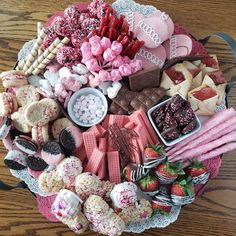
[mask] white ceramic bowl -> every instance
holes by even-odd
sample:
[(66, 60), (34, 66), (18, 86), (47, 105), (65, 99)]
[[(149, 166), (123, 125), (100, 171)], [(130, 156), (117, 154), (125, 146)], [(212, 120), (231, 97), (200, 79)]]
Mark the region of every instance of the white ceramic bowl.
[[(70, 117), (74, 122), (80, 126), (85, 127), (90, 127), (99, 123), (104, 119), (107, 113), (108, 109), (108, 103), (106, 98), (103, 94), (103, 93), (98, 90), (94, 88), (83, 88), (73, 94), (69, 101), (67, 110)], [(98, 97), (102, 100), (104, 107), (104, 112), (101, 118), (95, 122), (93, 123), (84, 123), (78, 119), (75, 115), (75, 113), (73, 110), (73, 108), (76, 102), (77, 98), (78, 98), (83, 95), (89, 95), (87, 94), (92, 94)]]
[(148, 113), (148, 117), (154, 129), (162, 141), (166, 146), (171, 146), (176, 144), (187, 138), (195, 133), (201, 129), (201, 123), (198, 117), (198, 116), (195, 115), (197, 121), (197, 125), (194, 130), (193, 129), (190, 133), (183, 135), (182, 135), (178, 138), (171, 141), (168, 141), (164, 139), (156, 126), (154, 121), (151, 115), (152, 115), (153, 111), (157, 108), (162, 106), (172, 99), (170, 98), (159, 104), (149, 109), (147, 113)]

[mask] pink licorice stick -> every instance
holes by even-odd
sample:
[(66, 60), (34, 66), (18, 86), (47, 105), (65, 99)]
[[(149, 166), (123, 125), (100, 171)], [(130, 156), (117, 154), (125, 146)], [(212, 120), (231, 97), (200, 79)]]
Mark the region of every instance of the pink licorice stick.
[(193, 150), (190, 149), (181, 155), (181, 160), (192, 159), (210, 151), (215, 149), (216, 148), (220, 147), (221, 145), (235, 141), (236, 141), (236, 131), (234, 131), (230, 133), (221, 137), (222, 138), (217, 139), (212, 142), (205, 144), (202, 145), (198, 147)]
[(228, 143), (212, 151), (202, 155), (196, 159), (199, 159), (197, 160), (204, 161), (210, 159), (219, 155), (221, 155), (225, 153), (236, 149), (236, 142), (230, 142), (232, 143)]
[(208, 141), (208, 143), (213, 140), (214, 140), (214, 136), (217, 135), (221, 134), (221, 136), (225, 134), (225, 132), (224, 131), (230, 127), (234, 127), (235, 130), (236, 128), (236, 116), (234, 117), (232, 117), (226, 121), (219, 125), (209, 130), (205, 134), (200, 136), (194, 140), (190, 143), (189, 143), (181, 149), (175, 152), (171, 157), (172, 158), (183, 154), (188, 150), (198, 147), (198, 145), (202, 143), (203, 142)]
[(192, 141), (206, 133), (206, 132), (214, 127), (219, 125), (227, 120), (232, 117), (235, 116), (236, 112), (233, 108), (229, 108), (231, 109), (224, 110), (217, 113), (204, 123), (200, 131), (194, 134), (188, 138), (177, 144), (170, 150), (167, 153), (168, 156), (172, 155), (174, 153), (182, 148), (189, 143), (193, 142)]

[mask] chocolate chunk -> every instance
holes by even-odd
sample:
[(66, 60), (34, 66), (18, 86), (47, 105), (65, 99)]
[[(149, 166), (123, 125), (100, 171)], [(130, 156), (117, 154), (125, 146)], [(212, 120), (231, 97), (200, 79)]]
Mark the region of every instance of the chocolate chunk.
[(195, 116), (193, 111), (190, 107), (186, 106), (188, 107), (184, 107), (180, 109), (175, 113), (174, 112), (174, 117), (177, 122), (180, 126), (185, 126), (191, 122), (194, 118)]
[(183, 128), (181, 132), (183, 133), (181, 134), (188, 134), (189, 133), (196, 128), (197, 124), (197, 123), (196, 119), (193, 119), (190, 123)]
[(171, 111), (173, 113), (177, 112), (180, 108), (186, 106), (188, 102), (185, 100), (179, 95), (176, 95), (172, 97), (172, 98), (167, 105), (168, 107), (167, 109)]
[(160, 84), (160, 68), (157, 66), (155, 66), (148, 69), (144, 70), (143, 70), (134, 74), (130, 76), (129, 77), (129, 84), (131, 91), (139, 91), (145, 89), (143, 88), (147, 88), (158, 87)]
[(35, 156), (29, 156), (27, 159), (27, 164), (30, 169), (37, 171), (41, 171), (45, 170), (48, 166), (48, 165), (42, 158)]
[(171, 141), (180, 137), (181, 135), (180, 131), (175, 127), (170, 127), (172, 128), (167, 129), (161, 133), (161, 134), (165, 140), (170, 141)]
[(165, 120), (164, 120), (166, 125), (168, 125), (168, 127), (173, 126), (177, 127), (177, 122), (174, 118), (171, 113), (167, 112), (165, 116)]

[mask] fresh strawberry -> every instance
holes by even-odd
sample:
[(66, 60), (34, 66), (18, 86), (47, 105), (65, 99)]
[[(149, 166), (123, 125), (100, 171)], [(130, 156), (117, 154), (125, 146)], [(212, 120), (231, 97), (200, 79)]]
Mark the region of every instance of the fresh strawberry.
[(159, 144), (155, 145), (152, 145), (150, 144), (145, 148), (144, 153), (146, 157), (146, 158), (153, 159), (157, 158), (163, 155), (164, 153), (163, 146)]
[(203, 163), (197, 160), (194, 160), (192, 161), (190, 166), (186, 168), (186, 174), (192, 177), (196, 177), (201, 175), (207, 172), (207, 170)]
[(184, 175), (186, 173), (183, 170), (183, 164), (180, 162), (173, 163), (171, 162), (166, 162), (161, 164), (157, 167), (156, 171), (157, 173), (162, 175), (166, 177), (177, 178), (179, 174), (180, 175)]
[(152, 192), (156, 191), (159, 187), (159, 183), (156, 177), (152, 176), (148, 174), (147, 176), (146, 176), (138, 182), (138, 184), (141, 190), (145, 192)]
[(171, 193), (172, 195), (181, 196), (192, 196), (194, 193), (194, 186), (192, 180), (192, 178), (190, 176), (185, 179), (183, 179), (174, 183), (173, 184), (171, 188)]
[(129, 181), (130, 183), (131, 179), (131, 175), (132, 169), (130, 165), (128, 165), (123, 169), (122, 174), (122, 179), (126, 180), (124, 181)]
[(170, 205), (164, 204), (160, 202), (156, 201), (152, 201), (152, 209), (155, 211), (157, 211), (163, 214), (169, 214), (171, 212), (172, 206)]

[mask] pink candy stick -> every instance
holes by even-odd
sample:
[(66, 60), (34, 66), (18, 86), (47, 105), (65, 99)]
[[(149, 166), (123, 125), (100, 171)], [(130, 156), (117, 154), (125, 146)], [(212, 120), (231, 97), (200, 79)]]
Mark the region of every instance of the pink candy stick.
[(236, 149), (236, 143), (234, 142), (230, 143), (228, 143), (210, 152), (204, 154), (199, 157), (198, 156), (198, 160), (203, 161), (210, 159), (223, 154), (225, 153)]
[(181, 160), (190, 159), (194, 159), (192, 158), (197, 157), (214, 149), (221, 146), (222, 145), (231, 142), (236, 141), (236, 131), (234, 131), (230, 133), (225, 135), (220, 138), (206, 144), (204, 144), (196, 148), (187, 150), (185, 153), (181, 154)]
[(107, 155), (108, 162), (109, 178), (110, 182), (115, 183), (117, 184), (121, 182), (120, 167), (119, 152), (117, 151), (113, 151), (115, 152), (108, 152)]
[(91, 154), (92, 156), (93, 151), (97, 146), (96, 138), (94, 132), (85, 132), (81, 135), (83, 135), (83, 139), (86, 152), (87, 158), (90, 159)]
[[(205, 141), (212, 140), (212, 137), (213, 139), (215, 135), (219, 135), (221, 133), (226, 129), (230, 127), (232, 127), (236, 128), (236, 117), (231, 117), (233, 118), (230, 118), (226, 121), (219, 125), (212, 128), (213, 129), (208, 130), (208, 132), (201, 136), (200, 136), (194, 140), (190, 143), (189, 143), (184, 147), (170, 156), (172, 157), (170, 158), (175, 157), (179, 155), (182, 155), (186, 150), (195, 148), (196, 147), (201, 143)], [(221, 135), (225, 134), (224, 132), (223, 134)]]
[(168, 156), (172, 155), (174, 153), (179, 150), (183, 147), (197, 138), (201, 136), (209, 130), (216, 126), (217, 126), (232, 117), (235, 116), (236, 113), (234, 109), (232, 108), (225, 110), (217, 113), (204, 123), (200, 131), (196, 133), (188, 138), (177, 144), (171, 149), (167, 153)]

